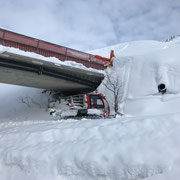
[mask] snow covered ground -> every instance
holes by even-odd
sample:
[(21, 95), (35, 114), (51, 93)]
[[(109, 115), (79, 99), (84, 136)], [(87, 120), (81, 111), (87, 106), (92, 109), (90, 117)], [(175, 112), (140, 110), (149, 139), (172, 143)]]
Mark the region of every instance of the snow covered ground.
[(43, 121), (5, 122), (0, 124), (0, 169), (1, 179), (15, 180), (18, 179), (36, 180), (43, 179), (48, 180), (52, 179), (56, 180), (69, 180), (73, 179), (82, 180), (86, 179), (89, 180), (122, 180), (143, 179), (147, 177), (167, 172), (169, 173), (173, 170), (180, 170), (180, 158), (179, 154), (180, 148), (180, 137), (179, 139), (180, 125), (179, 120), (180, 114), (175, 114), (156, 117), (137, 118), (133, 117), (112, 119), (108, 120), (87, 120), (77, 121), (73, 120), (61, 121)]
[[(179, 61), (180, 55), (179, 53), (180, 39), (176, 39), (171, 42), (141, 41), (122, 44), (100, 50), (93, 51), (94, 54), (108, 56), (111, 49), (115, 50), (116, 59), (114, 61), (115, 66), (109, 71), (122, 73), (119, 70), (123, 63), (126, 73), (122, 76), (127, 80), (123, 90), (124, 94), (123, 109), (125, 116), (111, 119), (88, 120), (84, 119), (80, 121), (74, 120), (54, 120), (46, 110), (49, 96), (40, 89), (28, 88), (3, 84), (0, 84), (0, 179), (5, 180), (32, 180), (38, 180), (42, 179), (47, 180), (113, 180), (162, 180), (179, 179), (180, 173), (180, 111), (178, 107), (180, 106)], [(161, 82), (167, 84), (167, 94), (158, 93), (157, 85)], [(112, 97), (102, 85), (99, 90), (107, 94), (109, 101)]]

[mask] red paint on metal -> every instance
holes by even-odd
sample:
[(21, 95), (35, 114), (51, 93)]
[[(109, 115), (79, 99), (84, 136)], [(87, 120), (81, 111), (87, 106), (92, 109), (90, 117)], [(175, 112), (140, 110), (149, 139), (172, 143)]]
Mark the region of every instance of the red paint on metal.
[(111, 50), (110, 57), (110, 61), (114, 56), (115, 58), (114, 50)]
[(65, 55), (66, 51), (66, 48), (59, 46), (49, 43), (43, 41), (39, 41), (39, 47), (38, 48), (45, 50), (46, 50), (58, 53), (63, 54)]
[(70, 49), (67, 49), (67, 56), (73, 57), (85, 60), (87, 60), (88, 62), (89, 58), (89, 54), (88, 54), (74, 50)]
[(48, 51), (43, 49), (39, 49), (38, 52), (38, 54), (42, 55), (46, 57), (55, 57), (61, 60), (62, 61), (66, 60), (65, 59), (65, 55), (54, 52)]
[(6, 30), (5, 35), (5, 39), (11, 41), (22, 44), (31, 46), (36, 47), (37, 47), (37, 40), (24, 36), (21, 36), (21, 35), (10, 32), (7, 32)]
[(21, 50), (31, 52), (37, 53), (46, 57), (55, 57), (61, 60), (62, 61), (72, 61), (83, 64), (84, 66), (93, 68), (98, 69), (104, 70), (108, 64), (107, 61), (104, 61), (100, 58), (98, 58), (93, 55), (79, 51), (68, 48), (40, 40), (26, 36), (0, 28), (0, 44), (2, 44), (5, 46), (11, 47), (18, 48)]
[(99, 106), (96, 101), (96, 103), (94, 102), (95, 104), (92, 105), (91, 102), (91, 98), (92, 96), (97, 97), (98, 100), (98, 98), (102, 100), (103, 104), (103, 113), (100, 115), (105, 116), (109, 116), (110, 114), (110, 110), (108, 101), (107, 101), (105, 96), (104, 96), (100, 93), (98, 94), (88, 94), (87, 97), (87, 105), (88, 109), (102, 109), (102, 107), (99, 107)]
[(106, 65), (108, 63), (105, 61), (103, 61), (95, 56), (91, 56), (91, 62), (93, 62), (99, 64)]
[(109, 63), (110, 59), (108, 58), (97, 55), (95, 55), (96, 58), (104, 61), (108, 61)]
[(108, 66), (111, 67), (113, 66), (113, 59), (111, 58), (115, 57), (114, 50), (111, 50), (110, 57), (110, 62)]
[(108, 66), (111, 67), (113, 66), (113, 62), (112, 58), (115, 57), (114, 50), (111, 50), (110, 57), (110, 58), (103, 57), (98, 55), (95, 55), (95, 58), (100, 59), (103, 61), (107, 62), (106, 63), (106, 65), (108, 61)]
[(3, 38), (3, 35), (4, 31), (0, 29), (0, 38)]

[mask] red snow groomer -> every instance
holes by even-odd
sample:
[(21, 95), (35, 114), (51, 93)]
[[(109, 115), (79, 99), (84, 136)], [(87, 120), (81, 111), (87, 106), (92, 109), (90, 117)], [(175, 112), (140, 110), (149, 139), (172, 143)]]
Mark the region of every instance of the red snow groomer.
[(91, 118), (95, 117), (95, 118), (99, 117), (102, 118), (110, 116), (110, 107), (108, 102), (105, 96), (103, 96), (100, 92), (99, 94), (93, 93), (94, 94), (78, 95), (61, 98), (60, 97), (59, 101), (52, 101), (50, 104), (49, 102), (50, 114), (56, 116), (57, 116), (61, 118), (71, 118), (75, 119), (84, 118)]
[(93, 112), (94, 109), (96, 109), (100, 111), (100, 115), (105, 116), (109, 116), (110, 114), (110, 109), (109, 104), (105, 96), (104, 97), (101, 93), (99, 94), (89, 94), (88, 93), (87, 98), (88, 111), (89, 115), (91, 110)]

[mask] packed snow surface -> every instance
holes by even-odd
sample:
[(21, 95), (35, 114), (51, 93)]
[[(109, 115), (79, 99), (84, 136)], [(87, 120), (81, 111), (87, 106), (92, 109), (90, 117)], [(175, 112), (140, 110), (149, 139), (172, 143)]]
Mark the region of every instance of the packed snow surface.
[(41, 179), (48, 180), (69, 180), (73, 179), (82, 180), (97, 180), (101, 179), (116, 180), (124, 180), (141, 179), (165, 172), (171, 172), (175, 166), (179, 168), (180, 159), (179, 155), (180, 147), (180, 114), (175, 114), (166, 116), (139, 118), (120, 118), (105, 120), (106, 119), (96, 120), (86, 120), (78, 121), (74, 120), (60, 121), (40, 121), (34, 122), (30, 121), (18, 122), (5, 122), (0, 124), (0, 169), (1, 179), (15, 180), (18, 179), (37, 180)]
[[(0, 84), (0, 161), (0, 179), (5, 180), (33, 180), (37, 180), (41, 179), (48, 180), (115, 180), (138, 180), (142, 179), (149, 180), (178, 180), (180, 173), (180, 158), (179, 154), (180, 148), (180, 111), (178, 107), (180, 106), (179, 58), (180, 40), (176, 39), (171, 42), (141, 41), (122, 44), (100, 50), (93, 51), (97, 54), (108, 57), (111, 49), (115, 50), (114, 68), (108, 70), (112, 77), (121, 76), (124, 83), (121, 105), (122, 110), (125, 115), (110, 119), (106, 119), (90, 120), (84, 119), (80, 121), (74, 120), (58, 120), (54, 121), (54, 117), (49, 115), (47, 108), (49, 94), (43, 93), (41, 89), (28, 88), (10, 85)], [(98, 91), (105, 93), (111, 104), (112, 94), (102, 85)], [(165, 83), (167, 90), (165, 94), (159, 93), (157, 86), (160, 83)]]

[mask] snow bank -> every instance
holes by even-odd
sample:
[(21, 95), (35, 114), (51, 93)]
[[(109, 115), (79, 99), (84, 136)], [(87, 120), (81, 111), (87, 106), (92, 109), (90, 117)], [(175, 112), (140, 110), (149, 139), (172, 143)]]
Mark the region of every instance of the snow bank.
[[(139, 56), (131, 57), (130, 64), (130, 74), (127, 86), (126, 96), (124, 110), (125, 113), (135, 115), (149, 115), (156, 114), (173, 113), (180, 112), (179, 108), (180, 104), (180, 51), (179, 53), (180, 44), (177, 43), (171, 46), (166, 49), (160, 50), (153, 53), (149, 53), (145, 55)], [(166, 92), (167, 93), (163, 94), (159, 92), (158, 87), (160, 84), (164, 84), (166, 88)]]
[[(106, 47), (104, 48), (91, 51), (88, 53), (97, 54), (105, 57), (109, 57), (110, 55), (111, 50), (114, 50), (116, 58), (114, 58), (113, 67), (106, 70), (106, 74), (110, 74), (110, 78), (113, 79), (118, 79), (120, 84), (124, 83), (121, 91), (119, 92), (122, 94), (121, 97), (122, 98), (119, 102), (121, 103), (119, 108), (121, 113), (132, 114), (131, 112), (128, 112), (124, 110), (124, 103), (121, 102), (125, 102), (127, 94), (125, 94), (128, 89), (129, 77), (131, 73), (131, 62), (134, 57), (139, 56), (143, 56), (144, 54), (151, 53), (155, 52), (159, 50), (166, 49), (169, 45), (169, 43), (155, 41), (147, 40), (145, 41), (136, 41), (119, 44), (112, 46)], [(113, 93), (106, 88), (103, 83), (99, 86), (98, 91), (104, 94), (107, 98), (110, 104), (112, 114), (113, 112), (114, 114), (114, 100)], [(171, 44), (173, 44), (172, 41)]]
[[(143, 116), (155, 114), (174, 113), (180, 112), (179, 108), (180, 104), (180, 50), (180, 38), (177, 38), (172, 41), (168, 42), (146, 41), (137, 41), (118, 45), (109, 47), (102, 49), (93, 51), (92, 53), (99, 53), (104, 56), (108, 56), (111, 49), (115, 50), (114, 67), (106, 71), (110, 74), (111, 78), (115, 78), (120, 77), (119, 84), (124, 83), (122, 89), (121, 93), (123, 93), (122, 98), (120, 102), (121, 112), (122, 113), (135, 116)], [(105, 94), (110, 102), (113, 96), (114, 95), (105, 88), (102, 84), (99, 90)], [(166, 88), (166, 94), (159, 93), (158, 87), (160, 84), (164, 84)]]
[(165, 173), (152, 176), (144, 179), (145, 180), (179, 180), (180, 174), (179, 169), (175, 170), (173, 170)]
[(105, 120), (94, 120), (74, 121), (76, 120), (33, 122), (29, 121), (16, 123), (12, 122), (0, 123), (0, 172), (2, 180), (13, 180), (18, 179), (37, 180), (41, 179), (48, 180), (53, 179), (70, 180), (68, 179), (87, 180), (105, 179), (112, 180), (125, 180), (142, 179), (156, 174), (160, 174), (164, 172), (173, 170), (174, 166), (179, 168), (180, 156), (179, 158), (180, 144), (179, 140), (180, 126), (180, 114), (174, 115), (143, 118), (125, 118)]

